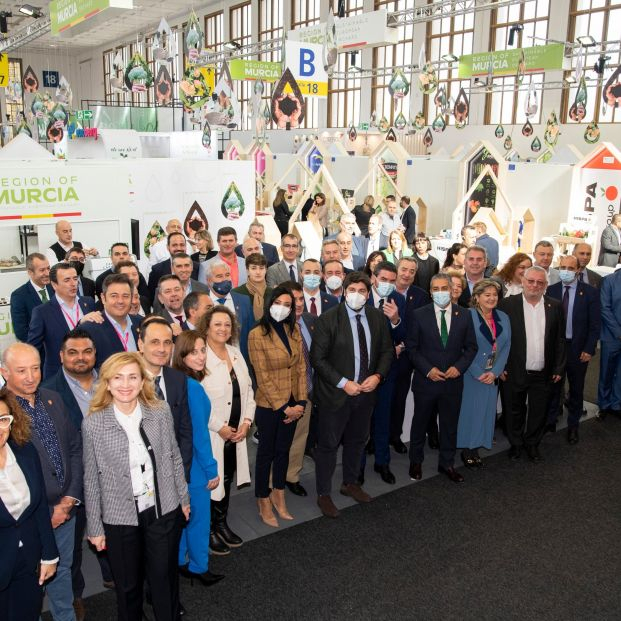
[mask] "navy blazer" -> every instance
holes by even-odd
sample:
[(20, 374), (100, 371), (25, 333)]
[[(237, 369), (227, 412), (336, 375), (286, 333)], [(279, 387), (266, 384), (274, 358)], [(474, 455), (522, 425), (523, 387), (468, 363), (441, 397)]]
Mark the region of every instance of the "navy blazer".
[(601, 315), (601, 333), (600, 337), (603, 342), (618, 342), (621, 337), (621, 270), (617, 270), (611, 274), (604, 277), (601, 282), (600, 293)]
[(46, 379), (41, 385), (42, 388), (46, 388), (59, 394), (61, 397), (68, 415), (71, 421), (74, 425), (80, 434), (83, 418), (82, 412), (74, 395), (65, 377), (62, 366), (53, 376)]
[(11, 580), (21, 541), (22, 545), (21, 553), (25, 558), (26, 565), (34, 575), (41, 560), (53, 560), (59, 556), (55, 541), (45, 494), (45, 487), (41, 465), (36, 448), (29, 442), (20, 447), (10, 439), (8, 443), (25, 478), (30, 492), (30, 503), (16, 521), (9, 512), (0, 498), (0, 550), (2, 550), (2, 563), (0, 563), (0, 591), (6, 589)]
[[(101, 299), (101, 293), (104, 281), (107, 276), (114, 273), (111, 268), (101, 273), (96, 279), (95, 282), (95, 287), (97, 298)], [(149, 290), (145, 279), (143, 275), (139, 271), (139, 278), (138, 291), (141, 296), (149, 296)]]
[[(405, 337), (405, 325), (406, 299), (395, 291), (388, 296), (388, 299), (397, 305), (399, 314), (400, 322), (395, 328), (387, 317), (386, 318), (387, 324), (390, 330), (392, 342), (395, 345), (402, 343)], [(373, 289), (372, 289), (367, 300), (367, 305), (375, 308), (373, 294)], [(393, 365), (397, 360), (397, 358), (393, 359)], [(379, 311), (383, 314), (383, 310)]]
[(79, 276), (79, 281), (82, 287), (82, 297), (90, 297), (94, 299), (96, 294), (96, 290), (95, 283), (93, 280), (83, 276)]
[[(454, 304), (450, 306), (451, 318), (447, 346), (443, 346), (436, 318), (434, 303), (416, 309), (410, 305), (407, 321), (407, 335), (405, 343), (406, 351), (415, 370), (412, 382), (412, 390), (441, 390), (445, 392), (461, 392), (463, 384), (463, 375), (471, 364), (478, 350), (478, 346), (470, 312)], [(459, 377), (439, 382), (434, 382), (426, 377), (434, 366), (443, 372), (452, 366), (460, 372)]]
[[(151, 304), (154, 302), (159, 281), (161, 277), (172, 273), (171, 261), (170, 257), (152, 266), (149, 276), (147, 288), (148, 288), (148, 295), (150, 296)], [(199, 281), (199, 264), (193, 261), (193, 270), (190, 278)]]
[[(35, 290), (30, 281), (29, 281), (12, 292), (10, 300), (10, 309), (13, 328), (17, 340), (24, 342), (27, 340), (29, 327), (32, 313), (34, 308), (43, 304), (39, 295)], [(54, 295), (54, 289), (49, 283), (46, 287), (49, 301)]]
[[(583, 352), (594, 355), (600, 331), (600, 304), (599, 293), (595, 287), (578, 281), (575, 294), (572, 316), (572, 338), (569, 350), (575, 355), (579, 356)], [(562, 302), (564, 284), (560, 282), (548, 287), (546, 295)]]
[[(331, 295), (326, 292), (320, 290), (318, 293), (318, 297), (320, 297), (321, 303), (321, 311), (322, 313), (337, 305), (339, 302), (336, 297)], [(310, 313), (310, 310), (307, 306), (305, 300), (304, 312)]]
[[(70, 330), (57, 298), (54, 296), (48, 303), (38, 306), (33, 310), (28, 334), (27, 342), (37, 348), (43, 361), (43, 379), (50, 377), (56, 373), (61, 366), (60, 357), (60, 351), (63, 338)], [(95, 303), (92, 298), (84, 297), (78, 297), (78, 303), (82, 312), (86, 314), (95, 310)]]
[(240, 324), (239, 347), (242, 354), (248, 365), (250, 365), (250, 361), (248, 353), (248, 337), (250, 330), (254, 327), (255, 323), (254, 315), (249, 296), (231, 291), (231, 295), (235, 308), (235, 312), (237, 319)]
[[(275, 264), (279, 262), (280, 260), (276, 246), (265, 242), (260, 242), (262, 249), (262, 253), (268, 263), (268, 267)], [(242, 245), (238, 245), (235, 250), (235, 253), (240, 257), (244, 257), (242, 250)]]
[(412, 205), (408, 205), (408, 206), (403, 212), (401, 216), (401, 222), (405, 229), (404, 235), (406, 239), (409, 246), (412, 246), (414, 243), (414, 239), (416, 235), (416, 214), (414, 209)]
[(190, 481), (190, 471), (192, 462), (193, 442), (193, 432), (188, 401), (188, 384), (187, 377), (181, 372), (175, 369), (168, 367), (162, 367), (162, 374), (164, 379), (166, 395), (166, 400), (170, 408), (173, 419), (175, 435), (179, 448), (183, 462), (186, 481)]
[(406, 304), (406, 314), (405, 318), (407, 322), (408, 312), (429, 304), (431, 302), (431, 298), (428, 292), (416, 285), (411, 285), (408, 289), (405, 296)]
[(63, 496), (69, 496), (83, 502), (83, 479), (82, 446), (81, 434), (76, 431), (59, 394), (46, 388), (40, 387), (38, 393), (54, 425), (59, 443), (64, 470), (64, 483), (60, 487), (54, 466), (45, 448), (40, 441), (36, 433), (32, 434), (31, 440), (38, 452), (41, 463), (47, 497), (47, 502), (50, 507), (56, 505)]
[[(125, 351), (120, 338), (115, 328), (109, 320), (107, 316), (103, 312), (104, 322), (100, 324), (93, 322), (84, 322), (80, 326), (89, 333), (92, 339), (96, 349), (96, 367), (98, 370), (105, 360), (115, 353)], [(137, 315), (130, 315), (132, 333), (137, 346), (138, 344), (138, 329), (144, 317)]]

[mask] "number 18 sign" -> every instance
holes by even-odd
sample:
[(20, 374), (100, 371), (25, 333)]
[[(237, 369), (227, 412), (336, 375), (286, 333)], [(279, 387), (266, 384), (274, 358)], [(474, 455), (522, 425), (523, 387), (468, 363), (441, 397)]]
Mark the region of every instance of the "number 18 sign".
[(327, 97), (328, 91), (328, 76), (323, 66), (323, 46), (319, 44), (312, 44), (288, 40), (286, 43), (286, 64), (297, 82), (304, 97)]

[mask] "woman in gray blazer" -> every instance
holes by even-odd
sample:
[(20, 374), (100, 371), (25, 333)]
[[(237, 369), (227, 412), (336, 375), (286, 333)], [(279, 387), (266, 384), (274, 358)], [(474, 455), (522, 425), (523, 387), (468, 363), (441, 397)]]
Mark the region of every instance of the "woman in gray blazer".
[(138, 621), (142, 619), (143, 583), (145, 576), (149, 583), (155, 615), (158, 621), (177, 621), (179, 614), (177, 555), (183, 522), (189, 518), (189, 497), (180, 452), (175, 439), (172, 416), (167, 402), (156, 399), (153, 380), (141, 356), (134, 352), (121, 352), (111, 356), (101, 367), (98, 384), (90, 406), (89, 414), (83, 421), (84, 498), (86, 507), (88, 540), (100, 551), (106, 548), (116, 586), (118, 615), (119, 620)]

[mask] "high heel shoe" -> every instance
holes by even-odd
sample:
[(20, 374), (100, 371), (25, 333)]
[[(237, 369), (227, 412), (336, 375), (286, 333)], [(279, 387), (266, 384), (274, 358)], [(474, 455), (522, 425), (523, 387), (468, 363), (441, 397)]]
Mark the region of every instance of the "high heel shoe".
[(467, 456), (465, 451), (461, 451), (461, 458), (462, 462), (467, 469), (473, 469), (477, 467), (475, 459), (474, 459), (468, 454)]
[(281, 519), (292, 520), (294, 519), (292, 515), (288, 512), (285, 499), (285, 493), (283, 489), (272, 489), (269, 499), (276, 510), (276, 511)]
[(275, 528), (279, 526), (278, 522), (272, 511), (272, 506), (269, 498), (257, 498), (257, 502), (260, 516), (263, 522), (267, 525)]
[(193, 572), (188, 569), (188, 565), (179, 567), (179, 574), (184, 577), (189, 579), (192, 587), (195, 579), (205, 586), (212, 586), (226, 577), (221, 574), (217, 574), (213, 573), (208, 570), (201, 574)]

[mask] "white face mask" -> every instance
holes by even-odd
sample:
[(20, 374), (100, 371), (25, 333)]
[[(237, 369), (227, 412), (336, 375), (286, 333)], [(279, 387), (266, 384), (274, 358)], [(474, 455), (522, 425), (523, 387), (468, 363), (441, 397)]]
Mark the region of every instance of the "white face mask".
[(270, 315), (274, 321), (278, 322), (282, 322), (284, 320), (289, 316), (291, 312), (291, 308), (286, 306), (273, 304), (270, 308)]
[(349, 307), (353, 310), (357, 311), (361, 309), (365, 305), (366, 301), (366, 297), (360, 293), (356, 292), (350, 292), (346, 294), (346, 302)]
[(326, 279), (326, 284), (327, 288), (333, 291), (340, 289), (343, 283), (343, 281), (340, 277), (336, 276), (331, 276)]

